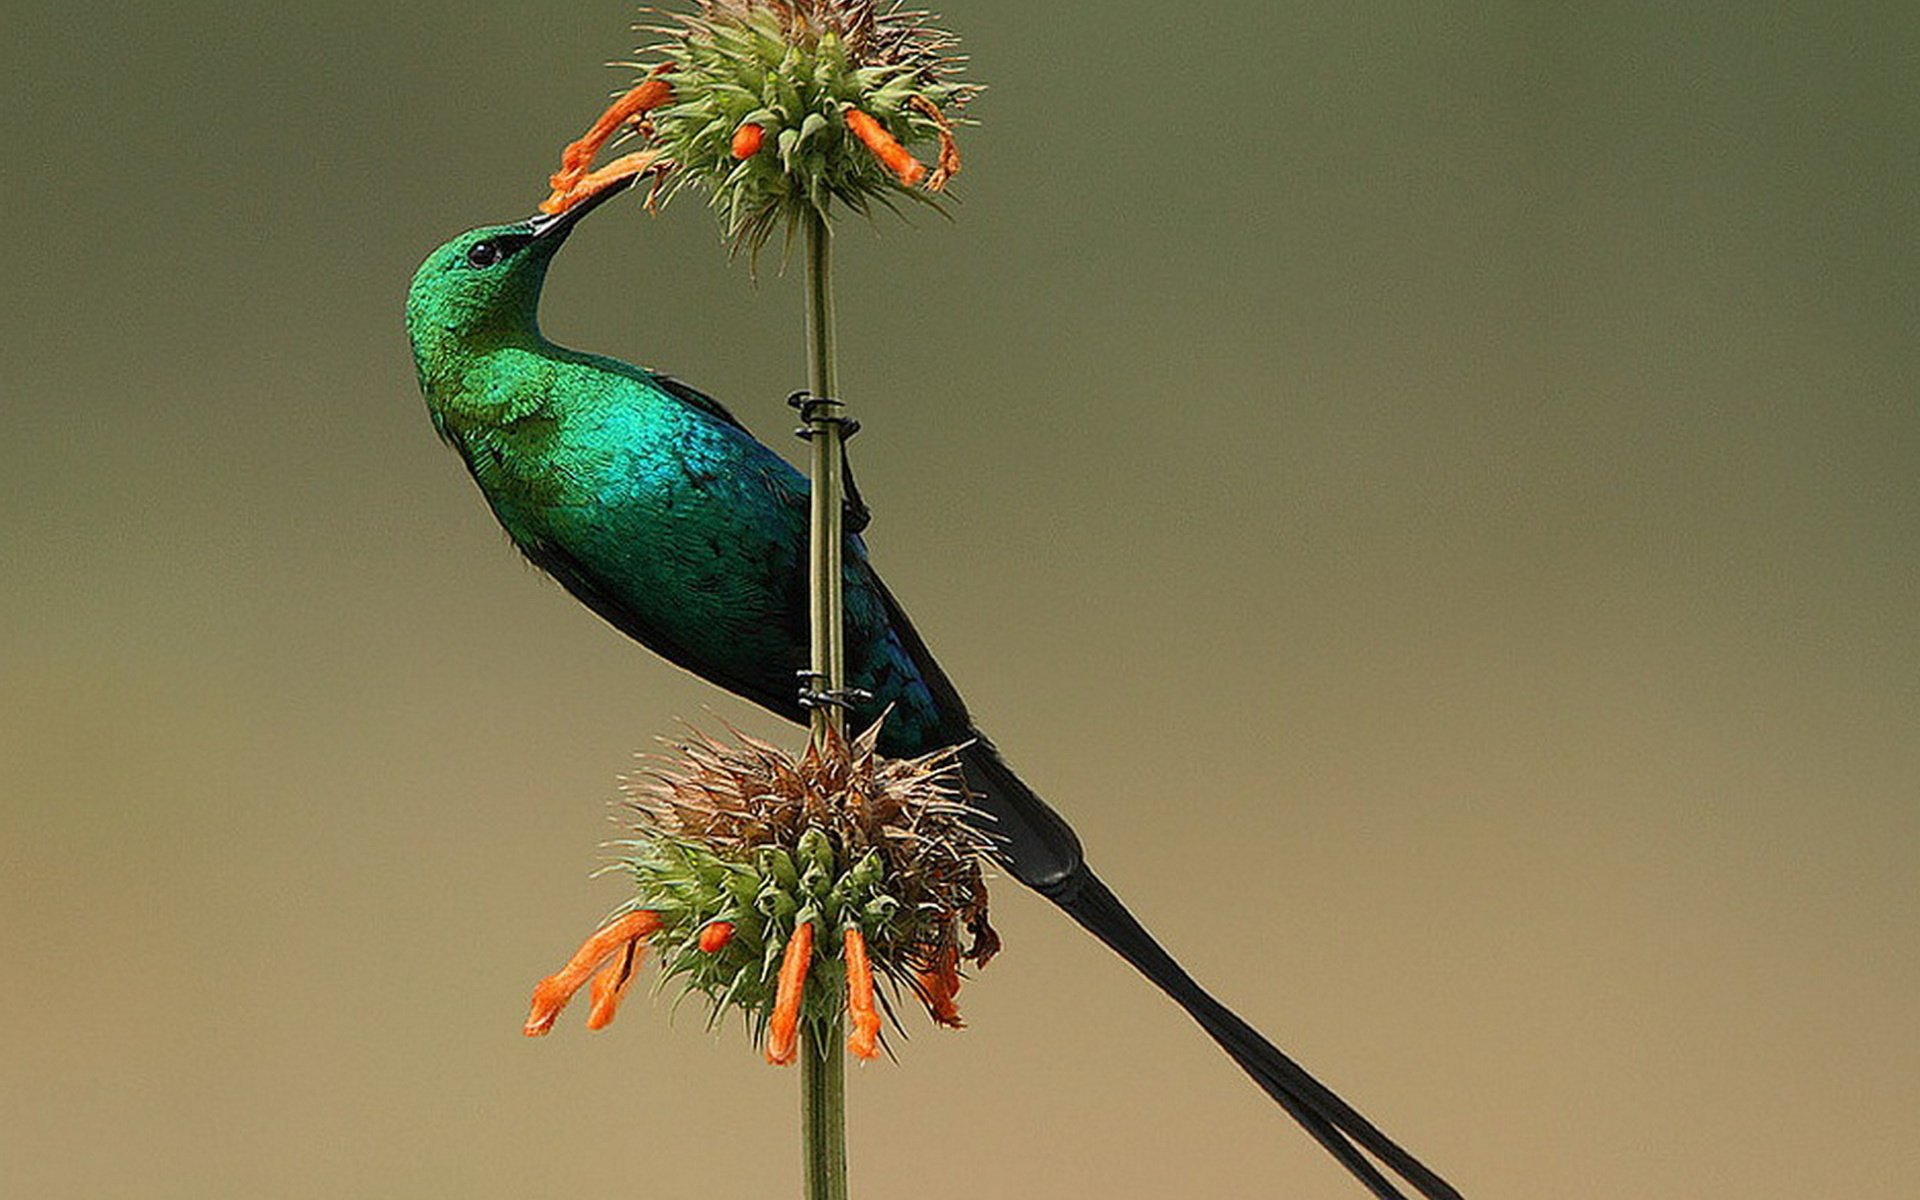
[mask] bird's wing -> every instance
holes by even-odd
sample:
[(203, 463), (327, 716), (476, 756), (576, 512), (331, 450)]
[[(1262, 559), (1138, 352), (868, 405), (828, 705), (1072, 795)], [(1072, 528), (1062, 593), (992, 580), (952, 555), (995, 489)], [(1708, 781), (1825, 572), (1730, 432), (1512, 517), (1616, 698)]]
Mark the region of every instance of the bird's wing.
[(747, 433), (746, 427), (719, 401), (677, 378), (657, 371), (648, 371), (649, 376), (656, 385), (674, 397), (718, 419), (724, 423)]
[(557, 541), (531, 540), (518, 543), (524, 555), (604, 620), (669, 661), (787, 719), (804, 722), (806, 714), (797, 702), (798, 684), (784, 664), (756, 663), (754, 669), (736, 670), (710, 656), (692, 651), (660, 623), (641, 620), (617, 590), (608, 587), (598, 574)]
[[(732, 427), (752, 436), (749, 430), (719, 401), (677, 378), (657, 371), (649, 371), (650, 377), (663, 391)], [(864, 501), (856, 484), (850, 459), (843, 456), (842, 465), (845, 496), (844, 507), (847, 532), (854, 534), (861, 533), (871, 522), (871, 513)]]

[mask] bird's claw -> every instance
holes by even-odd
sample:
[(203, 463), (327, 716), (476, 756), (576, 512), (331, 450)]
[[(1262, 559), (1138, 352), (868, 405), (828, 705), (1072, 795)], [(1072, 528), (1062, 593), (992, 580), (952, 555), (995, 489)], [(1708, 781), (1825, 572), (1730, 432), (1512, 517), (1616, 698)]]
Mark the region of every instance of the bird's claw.
[[(807, 388), (791, 392), (786, 403), (799, 412), (802, 424), (794, 430), (795, 436), (810, 442), (819, 425), (836, 424), (840, 427), (842, 443), (860, 430), (859, 420), (840, 414), (844, 403), (834, 398), (813, 395)], [(843, 459), (843, 479), (845, 491), (844, 509), (848, 533), (859, 534), (871, 524), (872, 513), (864, 501), (855, 482), (850, 462)], [(822, 413), (817, 410), (831, 405), (834, 411)]]
[[(813, 395), (807, 388), (793, 391), (787, 398), (787, 404), (798, 411), (802, 423), (795, 431), (795, 436), (810, 441), (815, 434), (817, 425), (835, 424), (839, 426), (843, 441), (859, 432), (860, 424), (857, 419), (843, 415), (840, 411), (844, 403), (835, 398)], [(820, 409), (831, 409), (825, 413)]]
[(851, 687), (827, 689), (816, 686), (826, 681), (822, 673), (808, 669), (802, 669), (795, 673), (801, 681), (797, 700), (803, 708), (812, 709), (825, 706), (833, 706), (849, 711), (856, 705), (873, 699), (872, 693), (863, 689)]

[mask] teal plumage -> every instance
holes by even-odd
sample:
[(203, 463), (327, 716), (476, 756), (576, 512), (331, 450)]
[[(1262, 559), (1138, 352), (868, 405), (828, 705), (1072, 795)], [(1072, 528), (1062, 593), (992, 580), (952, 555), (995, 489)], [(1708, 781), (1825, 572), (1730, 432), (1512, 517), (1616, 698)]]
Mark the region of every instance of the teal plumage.
[[(432, 252), (408, 291), (407, 322), (423, 392), (437, 430), (463, 459), (499, 521), (521, 552), (614, 626), (672, 661), (783, 716), (801, 720), (798, 671), (808, 663), (808, 481), (710, 398), (675, 380), (625, 363), (556, 346), (540, 334), (536, 311), (548, 264), (576, 221), (619, 188), (610, 188), (560, 217), (477, 229)], [(1405, 1200), (1382, 1166), (1431, 1200), (1460, 1200), (1457, 1192), (1200, 987), (1149, 935), (1087, 865), (1071, 827), (1021, 781), (974, 726), (963, 702), (872, 568), (863, 542), (853, 534), (844, 549), (848, 683), (872, 694), (852, 715), (863, 724), (887, 713), (880, 746), (884, 753), (902, 757), (968, 741), (961, 763), (1006, 867), (1112, 948), (1181, 1005), (1258, 1084), (1379, 1198)]]
[[(462, 250), (428, 261), (408, 302), (420, 374), (437, 428), (465, 461), (503, 527), (523, 553), (616, 627), (670, 660), (787, 717), (799, 717), (797, 672), (807, 665), (806, 568), (808, 481), (784, 459), (756, 440), (720, 404), (679, 382), (628, 364), (555, 346), (540, 336), (533, 312), (538, 289), (504, 292), (527, 320), (504, 328), (476, 322), (431, 284), (465, 270)], [(964, 706), (898, 612), (856, 535), (849, 538), (844, 556), (849, 684), (872, 694), (852, 715), (860, 722), (887, 713), (881, 748), (891, 755), (915, 754), (964, 740), (971, 734)], [(480, 242), (524, 236), (524, 226), (475, 231)]]

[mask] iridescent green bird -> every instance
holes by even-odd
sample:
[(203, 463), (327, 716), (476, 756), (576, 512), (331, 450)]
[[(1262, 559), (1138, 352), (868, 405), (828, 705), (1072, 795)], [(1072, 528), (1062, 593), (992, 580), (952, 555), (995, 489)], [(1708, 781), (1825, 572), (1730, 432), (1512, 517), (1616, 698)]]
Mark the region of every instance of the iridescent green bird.
[[(676, 380), (626, 363), (559, 347), (540, 334), (537, 307), (550, 261), (580, 218), (621, 188), (613, 186), (559, 216), (471, 230), (434, 251), (419, 269), (408, 292), (407, 321), (422, 390), (437, 430), (461, 457), (519, 551), (617, 629), (697, 675), (796, 722), (805, 720), (797, 674), (808, 665), (808, 481), (714, 400)], [(1004, 868), (1058, 905), (1178, 1002), (1256, 1081), (1379, 1198), (1405, 1200), (1382, 1166), (1431, 1200), (1459, 1200), (1458, 1193), (1196, 984), (1090, 870), (1070, 826), (1021, 782), (971, 720), (964, 703), (871, 565), (856, 531), (844, 548), (848, 684), (867, 694), (850, 715), (863, 724), (888, 713), (879, 744), (883, 754), (909, 756), (968, 741), (963, 767), (1000, 840)]]

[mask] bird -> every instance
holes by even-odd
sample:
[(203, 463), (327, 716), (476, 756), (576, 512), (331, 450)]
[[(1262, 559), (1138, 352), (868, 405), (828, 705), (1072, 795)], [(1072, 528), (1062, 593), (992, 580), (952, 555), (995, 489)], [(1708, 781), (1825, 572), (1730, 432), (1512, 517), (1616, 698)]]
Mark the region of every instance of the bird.
[[(549, 265), (580, 220), (632, 181), (619, 180), (561, 213), (469, 230), (428, 254), (408, 288), (406, 322), (421, 390), (437, 434), (458, 453), (499, 523), (521, 554), (614, 628), (677, 665), (790, 721), (808, 717), (796, 682), (809, 664), (808, 480), (717, 401), (671, 375), (557, 345), (541, 334), (537, 312)], [(850, 514), (843, 558), (846, 668), (852, 718), (883, 722), (877, 747), (885, 756), (910, 757), (957, 745), (973, 803), (990, 817), (1000, 865), (1116, 952), (1186, 1011), (1255, 1082), (1380, 1200), (1407, 1200), (1396, 1180), (1428, 1200), (1461, 1200), (1460, 1193), (1204, 989), (1171, 957), (1094, 872), (1071, 825), (1021, 780), (972, 718), (961, 696), (869, 561), (862, 505)]]

